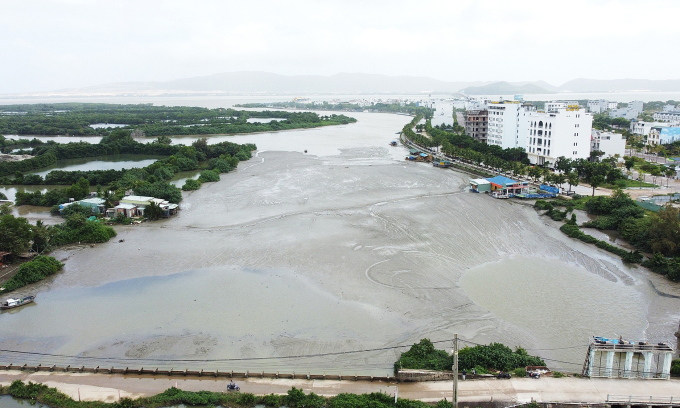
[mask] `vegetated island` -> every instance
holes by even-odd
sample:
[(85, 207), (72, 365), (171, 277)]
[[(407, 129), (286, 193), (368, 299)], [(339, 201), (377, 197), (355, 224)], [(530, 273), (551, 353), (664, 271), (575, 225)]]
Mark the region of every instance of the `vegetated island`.
[(361, 112), (366, 111), (380, 113), (401, 113), (411, 115), (417, 115), (432, 116), (433, 109), (423, 106), (419, 106), (415, 103), (406, 103), (402, 105), (401, 103), (372, 103), (369, 105), (363, 105), (347, 102), (330, 103), (326, 101), (319, 103), (305, 102), (290, 101), (286, 102), (257, 103), (237, 104), (233, 107), (247, 108), (268, 109), (292, 109), (301, 110), (334, 111)]
[(52, 104), (0, 105), (0, 135), (69, 135), (73, 136), (108, 135), (116, 128), (131, 130), (137, 136), (150, 136), (230, 134), (265, 132), (316, 127), (354, 123), (357, 119), (341, 115), (330, 115), (320, 116), (313, 112), (250, 111), (221, 108), (212, 109), (197, 107), (175, 106), (155, 106), (151, 104), (56, 103)]

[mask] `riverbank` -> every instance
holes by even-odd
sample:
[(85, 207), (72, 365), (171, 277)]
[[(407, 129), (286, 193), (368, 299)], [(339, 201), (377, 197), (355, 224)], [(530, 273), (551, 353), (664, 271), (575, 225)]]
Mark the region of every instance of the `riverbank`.
[[(680, 380), (642, 380), (563, 378), (543, 377), (539, 379), (521, 378), (459, 381), (459, 402), (501, 403), (505, 405), (516, 403), (541, 402), (565, 402), (604, 403), (609, 395), (630, 396), (679, 397)], [(136, 398), (153, 396), (173, 387), (188, 391), (200, 391), (225, 392), (229, 379), (205, 379), (178, 377), (173, 378), (83, 374), (13, 372), (0, 372), (0, 385), (7, 386), (14, 380), (30, 381), (54, 387), (75, 400), (116, 402), (121, 398)], [(450, 381), (419, 383), (390, 383), (386, 382), (289, 379), (262, 379), (250, 378), (237, 381), (242, 393), (284, 395), (293, 387), (303, 390), (307, 394), (312, 392), (325, 397), (330, 397), (343, 393), (362, 394), (380, 392), (393, 396), (398, 387), (398, 397), (434, 403), (445, 398), (451, 401), (452, 385)]]
[[(404, 162), (405, 149), (388, 145), (405, 123), (404, 116), (360, 113), (356, 125), (288, 132), (284, 141), (274, 133), (247, 137), (247, 142), (257, 143), (260, 153), (227, 177), (191, 193), (183, 193), (182, 210), (176, 218), (130, 227), (117, 227), (118, 240), (83, 250), (65, 249), (56, 252), (57, 259), (69, 258), (64, 270), (46, 287), (35, 307), (0, 316), (3, 328), (0, 339), (6, 349), (61, 354), (61, 359), (32, 357), (30, 363), (83, 366), (81, 357), (86, 356), (89, 364), (111, 367), (111, 359), (130, 359), (115, 365), (181, 369), (168, 359), (208, 360), (185, 363), (188, 369), (372, 375), (390, 375), (400, 350), (372, 350), (394, 346), (409, 346), (424, 337), (437, 341), (458, 337), (481, 345), (499, 341), (512, 347), (520, 344), (558, 371), (575, 372), (582, 367), (589, 335), (612, 333), (633, 339), (675, 340), (680, 300), (658, 295), (649, 285), (644, 271), (631, 267), (605, 252), (570, 239), (525, 205), (501, 205), (494, 199), (467, 191), (467, 176), (459, 171), (434, 169), (429, 164)], [(488, 274), (504, 276), (503, 284), (489, 285)], [(660, 281), (656, 288), (673, 295), (678, 290)], [(20, 363), (13, 354), (2, 353), (0, 361)], [(352, 351), (341, 357), (322, 354)], [(537, 303), (536, 294), (552, 300)], [(539, 309), (540, 321), (530, 318)], [(289, 151), (275, 151), (287, 143)]]

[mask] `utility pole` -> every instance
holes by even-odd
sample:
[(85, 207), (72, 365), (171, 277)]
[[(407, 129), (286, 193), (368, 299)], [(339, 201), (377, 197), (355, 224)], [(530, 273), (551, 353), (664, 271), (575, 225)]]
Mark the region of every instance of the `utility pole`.
[(453, 391), (452, 402), (453, 408), (458, 408), (457, 387), (458, 389), (458, 335), (457, 332), (454, 336), (454, 345), (453, 368), (452, 366), (453, 374)]

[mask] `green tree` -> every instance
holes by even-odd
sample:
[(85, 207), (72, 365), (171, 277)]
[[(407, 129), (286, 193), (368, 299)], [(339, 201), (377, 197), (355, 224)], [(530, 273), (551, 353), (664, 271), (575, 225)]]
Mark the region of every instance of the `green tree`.
[(591, 176), (590, 183), (593, 190), (592, 195), (594, 198), (595, 189), (601, 185), (605, 182), (605, 177), (601, 175), (596, 175), (592, 177)]
[(571, 191), (571, 187), (574, 186), (578, 186), (579, 184), (579, 176), (577, 172), (573, 171), (572, 171), (567, 174), (567, 180), (569, 184), (569, 191)]
[(0, 216), (0, 250), (6, 251), (16, 256), (27, 251), (31, 246), (32, 235), (32, 230), (31, 226), (25, 218), (15, 217), (12, 214)]
[(157, 220), (163, 216), (163, 210), (155, 202), (151, 202), (145, 209), (144, 212), (144, 216), (150, 220)]
[(653, 218), (648, 232), (651, 249), (655, 252), (659, 252), (666, 256), (674, 256), (680, 254), (680, 212), (677, 208), (667, 205), (656, 214)]

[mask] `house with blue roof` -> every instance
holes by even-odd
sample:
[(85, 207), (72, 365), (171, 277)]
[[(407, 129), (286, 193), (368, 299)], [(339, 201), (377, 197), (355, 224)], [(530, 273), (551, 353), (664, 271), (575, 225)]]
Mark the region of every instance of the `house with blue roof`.
[(497, 176), (485, 179), (490, 182), (491, 188), (491, 193), (496, 193), (502, 195), (506, 195), (511, 196), (513, 195), (526, 193), (528, 188), (528, 181), (516, 181), (504, 176), (499, 175)]

